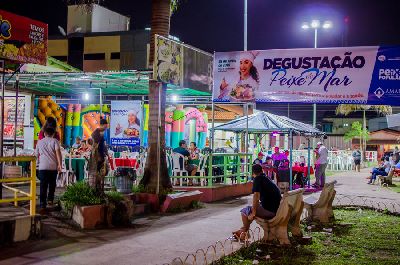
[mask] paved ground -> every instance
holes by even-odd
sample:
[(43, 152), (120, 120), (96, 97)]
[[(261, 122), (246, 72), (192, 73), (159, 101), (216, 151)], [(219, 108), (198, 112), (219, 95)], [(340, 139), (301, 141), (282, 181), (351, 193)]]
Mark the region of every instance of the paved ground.
[[(0, 264), (136, 264), (141, 265), (170, 263), (174, 257), (185, 257), (188, 253), (192, 253), (201, 248), (205, 249), (218, 240), (222, 241), (228, 237), (233, 229), (240, 227), (239, 211), (252, 197), (248, 196), (228, 201), (206, 204), (204, 208), (189, 212), (164, 216), (154, 216), (135, 220), (135, 228), (125, 229), (117, 229), (90, 231), (83, 231), (76, 229), (54, 218), (49, 218), (44, 221), (46, 237), (42, 240), (17, 244), (13, 247), (5, 247), (0, 249)], [(337, 188), (338, 198), (362, 202), (363, 198), (377, 202), (385, 202), (400, 203), (400, 193), (396, 193), (386, 188), (375, 186), (367, 185), (365, 179), (369, 170), (365, 170), (361, 173), (347, 172), (329, 177), (329, 181), (334, 179), (338, 181)]]

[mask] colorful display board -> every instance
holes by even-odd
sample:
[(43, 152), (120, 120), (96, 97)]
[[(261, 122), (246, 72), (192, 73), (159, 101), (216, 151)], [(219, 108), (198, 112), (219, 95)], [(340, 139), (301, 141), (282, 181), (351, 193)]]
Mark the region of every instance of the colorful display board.
[(186, 88), (190, 87), (191, 88), (199, 91), (210, 92), (211, 88), (213, 58), (212, 54), (206, 52), (181, 42), (169, 39), (162, 36), (156, 35), (155, 38), (155, 52), (153, 68), (153, 75), (158, 81)]
[[(60, 134), (62, 143), (66, 146), (70, 146), (74, 143), (77, 136), (83, 139), (89, 139), (93, 131), (99, 126), (100, 120), (100, 106), (91, 104), (86, 106), (79, 104), (58, 104), (50, 97), (40, 98), (35, 100), (34, 128), (34, 140), (38, 141), (38, 135), (47, 118), (54, 117), (57, 121), (58, 130)], [(148, 142), (148, 129), (149, 111), (148, 104), (142, 104), (141, 101), (112, 101), (111, 106), (103, 105), (103, 113), (110, 123), (110, 129), (105, 139), (110, 140), (109, 144), (116, 146), (135, 146), (140, 145), (146, 147)], [(165, 119), (166, 146), (174, 148), (178, 147), (180, 139), (189, 142), (195, 142), (199, 148), (204, 148), (206, 144), (208, 125), (208, 117), (204, 107), (191, 108), (184, 108), (181, 104), (166, 108)]]
[(143, 124), (143, 116), (142, 105), (141, 101), (111, 101), (111, 114), (110, 133), (111, 145), (122, 146), (140, 146), (140, 140)]
[(259, 103), (268, 102), (296, 103), (359, 104), (400, 105), (400, 47), (354, 47), (311, 49), (297, 49), (275, 50), (232, 52), (221, 52), (215, 53), (214, 62), (214, 75), (213, 100), (217, 102), (255, 102)]
[(17, 127), (15, 131), (15, 118), (16, 102), (15, 98), (5, 98), (4, 113), (5, 120), (4, 121), (4, 139), (13, 140), (16, 131), (16, 139), (23, 140), (24, 138), (24, 125), (25, 105), (25, 100), (20, 98), (19, 97), (18, 104), (17, 123)]
[(48, 25), (44, 23), (21, 16), (17, 15), (1, 10), (0, 11), (0, 58), (2, 58), (23, 63), (32, 63), (46, 65), (47, 56)]
[(165, 119), (166, 146), (174, 148), (179, 147), (179, 140), (185, 140), (189, 143), (190, 142), (195, 142), (198, 148), (204, 148), (206, 144), (207, 133), (208, 127), (208, 116), (204, 109), (205, 108), (185, 108), (181, 105), (177, 105), (177, 106), (166, 108)]
[[(58, 128), (61, 138), (61, 142), (67, 146), (71, 146), (75, 142), (75, 138), (78, 136), (84, 139), (90, 138), (93, 131), (99, 126), (100, 120), (100, 105), (91, 104), (87, 106), (83, 106), (80, 104), (57, 104), (50, 96), (45, 98), (39, 98), (35, 99), (34, 122), (34, 140), (38, 141), (38, 135), (47, 118), (52, 117), (56, 119)], [(106, 118), (109, 118), (110, 110), (109, 106), (103, 104), (103, 109), (102, 111)]]

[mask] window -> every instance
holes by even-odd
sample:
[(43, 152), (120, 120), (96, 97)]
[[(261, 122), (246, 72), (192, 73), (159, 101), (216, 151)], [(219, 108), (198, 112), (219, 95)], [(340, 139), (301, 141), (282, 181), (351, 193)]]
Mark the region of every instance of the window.
[(84, 54), (84, 60), (105, 60), (105, 53), (94, 53), (92, 54)]
[(120, 52), (112, 52), (111, 54), (111, 58), (109, 58), (113, 60), (114, 59), (120, 59)]

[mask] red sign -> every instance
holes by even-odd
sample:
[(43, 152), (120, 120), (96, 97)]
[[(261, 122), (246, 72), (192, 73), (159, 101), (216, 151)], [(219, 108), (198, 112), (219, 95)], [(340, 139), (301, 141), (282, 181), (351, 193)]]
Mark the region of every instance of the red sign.
[(47, 58), (48, 25), (44, 23), (21, 16), (17, 15), (1, 10), (0, 11), (0, 58), (2, 58), (23, 63), (32, 63), (46, 65)]

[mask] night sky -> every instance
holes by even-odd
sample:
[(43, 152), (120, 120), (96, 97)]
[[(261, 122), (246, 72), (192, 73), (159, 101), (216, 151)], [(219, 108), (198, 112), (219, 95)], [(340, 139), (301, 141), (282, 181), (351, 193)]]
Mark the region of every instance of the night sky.
[[(326, 0), (322, 1), (308, 0), (248, 0), (248, 49), (292, 48), (313, 47), (313, 32), (303, 32), (300, 27), (303, 21), (308, 21), (314, 18), (332, 20), (335, 28), (326, 32), (321, 32), (318, 47), (349, 46), (386, 45), (400, 44), (400, 20), (399, 15), (400, 1), (396, 0)], [(172, 16), (171, 25), (171, 34), (177, 36), (184, 42), (210, 52), (217, 51), (243, 50), (243, 13), (244, 7), (243, 0), (183, 0), (179, 10)], [(0, 8), (9, 11), (43, 21), (49, 24), (50, 36), (59, 34), (57, 25), (66, 28), (67, 10), (64, 0), (42, 0), (38, 1), (16, 0), (1, 0)], [(115, 11), (131, 17), (131, 29), (142, 29), (150, 25), (151, 9), (151, 0), (104, 0), (103, 5)], [(349, 17), (347, 41), (344, 32), (344, 17)]]
[[(301, 29), (302, 22), (317, 18), (321, 20), (331, 20), (334, 26), (331, 30), (319, 33), (319, 47), (351, 46), (386, 45), (400, 45), (400, 0), (279, 0), (248, 0), (248, 49), (271, 49), (313, 47), (313, 35), (311, 31), (306, 32)], [(218, 51), (243, 50), (243, 15), (244, 7), (243, 0), (182, 0), (179, 10), (171, 17), (171, 34), (177, 36), (184, 42), (209, 52)], [(38, 1), (18, 0), (1, 0), (0, 8), (12, 12), (45, 22), (49, 24), (50, 35), (60, 35), (57, 25), (66, 28), (67, 18), (67, 8), (64, 0), (42, 0)], [(131, 17), (131, 29), (142, 29), (150, 26), (151, 10), (151, 0), (104, 0), (103, 5), (117, 12)], [(311, 124), (311, 105), (291, 106), (289, 114), (287, 104), (268, 104), (267, 109), (277, 114), (288, 115)], [(333, 110), (335, 106), (322, 105), (318, 107), (318, 120), (320, 121), (325, 111)], [(347, 33), (345, 23), (346, 16), (348, 18)], [(397, 107), (394, 112), (399, 112)]]

